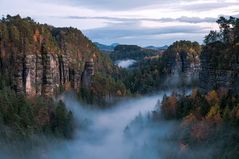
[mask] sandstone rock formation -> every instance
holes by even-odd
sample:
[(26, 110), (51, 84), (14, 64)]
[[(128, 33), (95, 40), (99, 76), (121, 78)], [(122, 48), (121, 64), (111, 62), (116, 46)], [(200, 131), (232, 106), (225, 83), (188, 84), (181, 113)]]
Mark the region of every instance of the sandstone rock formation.
[(195, 76), (193, 77), (197, 76), (199, 70), (200, 62), (200, 58), (199, 58), (201, 51), (201, 47), (197, 42), (185, 41), (176, 41), (165, 51), (164, 55), (167, 62), (168, 68), (171, 68), (171, 72), (176, 73), (182, 73), (188, 76), (188, 77)]
[(85, 68), (83, 71), (74, 69), (69, 67), (70, 63), (68, 57), (56, 55), (48, 53), (49, 54), (32, 55), (28, 55), (25, 57), (19, 57), (16, 63), (15, 67), (16, 89), (18, 93), (25, 93), (29, 96), (43, 95), (50, 96), (54, 95), (60, 88), (60, 86), (66, 87), (68, 83), (72, 89), (77, 89), (81, 87), (81, 80), (82, 78), (82, 86), (89, 88), (90, 86), (91, 76), (93, 76), (94, 68), (94, 63), (93, 59), (89, 62), (85, 62)]
[(81, 78), (82, 87), (85, 88), (89, 88), (91, 84), (91, 78), (94, 74), (94, 62), (92, 58), (91, 60), (85, 63), (85, 67), (83, 72)]
[(200, 88), (203, 92), (207, 92), (211, 90), (219, 88), (223, 88), (228, 90), (232, 90), (234, 92), (238, 92), (239, 90), (239, 71), (236, 66), (232, 67), (230, 68), (232, 69), (220, 69), (216, 68), (212, 63), (211, 64), (208, 57), (203, 57), (201, 60), (201, 69), (199, 74)]
[(1, 76), (8, 82), (8, 86), (16, 90), (17, 93), (21, 94), (25, 94), (29, 96), (52, 96), (60, 90), (74, 89), (79, 91), (80, 87), (90, 88), (91, 80), (91, 76), (93, 76), (95, 71), (110, 73), (113, 65), (109, 59), (97, 49), (93, 43), (89, 40), (78, 30), (74, 28), (55, 28), (51, 26), (39, 24), (28, 18), (22, 18), (19, 16), (13, 16), (15, 17), (8, 16), (7, 19), (0, 20), (0, 58)]

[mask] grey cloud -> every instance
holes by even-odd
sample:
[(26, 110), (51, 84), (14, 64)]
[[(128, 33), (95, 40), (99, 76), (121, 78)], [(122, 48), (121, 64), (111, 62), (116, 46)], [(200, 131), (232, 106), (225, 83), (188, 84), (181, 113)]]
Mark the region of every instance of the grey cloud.
[(121, 22), (130, 22), (147, 21), (164, 22), (178, 22), (195, 23), (200, 23), (205, 22), (212, 23), (216, 22), (217, 18), (213, 18), (209, 17), (205, 18), (193, 17), (188, 17), (184, 16), (179, 18), (147, 18), (128, 18), (110, 17), (94, 17), (76, 16), (68, 16), (63, 18), (78, 19), (96, 19), (109, 20)]
[(196, 23), (200, 23), (205, 22), (212, 23), (216, 22), (217, 18), (213, 18), (209, 17), (205, 18), (193, 17), (187, 17), (185, 16), (175, 19), (181, 22)]
[(203, 30), (205, 30), (205, 28), (198, 27), (184, 26), (180, 26), (176, 27), (175, 26), (171, 27), (165, 27), (157, 29), (139, 28), (120, 29), (106, 28), (102, 28), (91, 30), (83, 31), (90, 37), (99, 39), (100, 38), (111, 38), (109, 39), (128, 37), (134, 36), (138, 36), (155, 35), (171, 34), (180, 33), (207, 33)]
[[(65, 0), (51, 0), (58, 3), (61, 2), (61, 3), (65, 3), (73, 5), (79, 5), (87, 7), (93, 9), (113, 10), (127, 10), (132, 9), (149, 6), (153, 4), (166, 5), (169, 3), (177, 2), (178, 1), (183, 1), (181, 0), (172, 0), (169, 2), (170, 1), (160, 0), (70, 0), (66, 2)], [(43, 0), (42, 1), (48, 2), (50, 1)]]
[(239, 18), (239, 14), (228, 15), (224, 15), (222, 14), (218, 16), (223, 16), (227, 18), (231, 17), (230, 16)]
[(199, 12), (212, 10), (221, 9), (219, 8), (224, 8), (232, 6), (238, 6), (239, 8), (239, 3), (228, 2), (222, 1), (218, 1), (216, 2), (203, 3), (195, 4), (187, 4), (179, 6), (179, 8), (177, 5), (177, 8), (175, 6), (176, 11), (177, 9), (179, 10), (189, 10), (197, 12)]
[[(204, 11), (221, 8), (239, 4), (235, 3), (228, 2), (224, 0), (219, 0), (215, 2), (208, 2), (208, 0), (204, 0), (204, 3), (196, 4), (190, 2), (196, 2), (200, 0), (169, 0), (171, 1), (163, 0), (67, 0), (69, 1), (63, 0), (51, 0), (51, 2), (67, 4), (77, 6), (83, 6), (92, 9), (107, 10), (111, 10), (113, 11), (118, 10), (122, 10), (139, 9), (143, 7), (162, 8), (168, 7), (166, 8), (172, 7), (177, 10), (179, 9), (182, 10), (200, 11)], [(49, 1), (47, 0), (39, 0), (44, 2), (49, 3)], [(184, 4), (179, 3), (184, 1)]]
[[(95, 41), (106, 43), (117, 42), (122, 43), (130, 43), (130, 44), (134, 43), (140, 45), (145, 45), (155, 43), (169, 44), (175, 41), (175, 39), (179, 38), (176, 34), (181, 34), (181, 40), (185, 39), (186, 40), (192, 38), (192, 40), (202, 41), (200, 40), (206, 35), (209, 30), (209, 28), (198, 26), (194, 26), (194, 27), (186, 25), (182, 26), (171, 26), (156, 28), (145, 28), (141, 26), (138, 22), (134, 23), (135, 22), (126, 22), (128, 23), (112, 24), (106, 27), (83, 31), (89, 38)], [(170, 37), (162, 38), (166, 35), (169, 35)], [(157, 41), (157, 39), (161, 41), (161, 42)], [(175, 34), (177, 37), (174, 37)], [(190, 37), (193, 35), (194, 37)]]

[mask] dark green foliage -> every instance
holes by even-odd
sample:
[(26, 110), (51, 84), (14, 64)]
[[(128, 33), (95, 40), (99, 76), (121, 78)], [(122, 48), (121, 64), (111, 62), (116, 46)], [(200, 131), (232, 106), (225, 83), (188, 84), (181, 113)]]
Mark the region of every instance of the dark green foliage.
[(128, 72), (123, 80), (126, 86), (132, 93), (136, 93), (143, 94), (157, 90), (162, 83), (161, 83), (168, 72), (167, 73), (167, 69), (163, 63), (164, 63), (164, 60), (163, 59), (159, 59), (159, 60), (148, 61), (144, 61), (138, 64), (136, 69), (133, 70)]
[(186, 116), (190, 114), (192, 110), (193, 100), (189, 98), (185, 97), (184, 97), (180, 99), (177, 104), (176, 111), (176, 117), (177, 119), (181, 119)]
[(197, 93), (197, 94), (194, 101), (193, 105), (197, 107), (195, 108), (199, 108), (200, 112), (200, 113), (202, 116), (206, 116), (207, 114), (210, 110), (210, 105), (203, 95), (198, 92)]
[(220, 17), (217, 21), (218, 24), (220, 28), (220, 32), (215, 31), (211, 31), (208, 36), (205, 37), (205, 44), (208, 44), (213, 43), (219, 41), (221, 42), (229, 45), (238, 43), (239, 42), (239, 38), (238, 34), (239, 30), (239, 19), (234, 17), (230, 17), (227, 19), (224, 17)]
[(111, 77), (104, 74), (98, 73), (93, 76), (91, 87), (90, 89), (82, 88), (81, 89), (79, 93), (79, 97), (85, 102), (89, 104), (96, 104), (99, 106), (106, 106), (113, 103), (114, 102), (114, 98), (117, 97), (122, 97), (130, 94), (123, 83), (119, 80), (117, 80)]
[(60, 136), (64, 135), (64, 137), (70, 138), (72, 137), (73, 127), (73, 115), (71, 111), (69, 113), (67, 110), (63, 102), (61, 100), (55, 110), (55, 115), (51, 122), (52, 124), (52, 131)]
[(160, 54), (160, 52), (155, 50), (145, 49), (140, 47), (136, 45), (119, 45), (115, 47), (114, 51), (110, 54), (110, 58), (114, 61), (120, 60), (131, 59), (138, 60), (142, 60), (146, 57), (155, 56)]
[[(146, 60), (144, 60), (138, 63), (134, 66), (134, 69), (130, 70), (126, 73), (125, 74), (125, 78), (123, 77), (123, 81), (126, 86), (132, 93), (136, 93), (143, 94), (151, 92), (156, 91), (160, 88), (164, 88), (169, 86), (170, 85), (165, 85), (165, 79), (172, 74), (175, 69), (175, 66), (177, 61), (181, 61), (183, 66), (182, 67), (182, 72), (184, 72), (184, 68), (188, 67), (191, 63), (198, 64), (199, 62), (199, 56), (201, 51), (201, 47), (197, 42), (183, 41), (177, 41), (170, 46), (158, 59)], [(183, 73), (182, 76), (183, 78)]]
[(78, 95), (79, 95), (80, 100), (81, 100), (89, 104), (93, 104), (95, 100), (94, 98), (96, 97), (94, 96), (92, 91), (88, 89), (84, 88), (81, 88)]
[(217, 22), (220, 28), (220, 32), (215, 31), (211, 31), (205, 38), (204, 43), (206, 44), (203, 48), (201, 59), (210, 66), (219, 69), (227, 70), (238, 69), (239, 58), (238, 54), (239, 48), (239, 38), (238, 34), (239, 32), (239, 19), (237, 18), (231, 17), (227, 19), (221, 16)]
[(73, 120), (72, 113), (67, 111), (63, 103), (61, 101), (59, 104), (55, 103), (52, 99), (47, 99), (40, 97), (32, 99), (27, 99), (23, 96), (17, 96), (15, 92), (7, 88), (3, 88), (5, 89), (0, 90), (0, 126), (3, 127), (1, 133), (1, 137), (19, 137), (26, 136), (24, 137), (30, 136), (34, 134), (49, 134), (56, 135), (60, 137), (65, 137), (69, 138), (72, 137), (73, 131)]

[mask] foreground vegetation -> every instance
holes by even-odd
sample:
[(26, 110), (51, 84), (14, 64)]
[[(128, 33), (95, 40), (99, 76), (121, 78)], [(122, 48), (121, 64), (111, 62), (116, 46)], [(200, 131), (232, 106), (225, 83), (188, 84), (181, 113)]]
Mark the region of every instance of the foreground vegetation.
[[(131, 94), (145, 94), (157, 90), (165, 85), (171, 87), (170, 83), (165, 83), (165, 80), (173, 74), (177, 68), (182, 75), (190, 65), (199, 63), (198, 57), (205, 58), (217, 69), (227, 69), (238, 68), (234, 64), (238, 63), (238, 44), (239, 40), (238, 36), (239, 20), (231, 17), (230, 19), (220, 18), (218, 22), (221, 28), (221, 32), (212, 32), (205, 38), (205, 46), (201, 47), (197, 42), (183, 41), (178, 41), (173, 44), (157, 59), (147, 60), (143, 60), (137, 64), (133, 70), (123, 70), (113, 67), (107, 56), (99, 54), (100, 62), (95, 66), (99, 67), (92, 79), (90, 88), (81, 88), (78, 95), (81, 100), (89, 104), (95, 104), (102, 108), (114, 101), (113, 96), (127, 96)], [(198, 91), (193, 91), (192, 95), (184, 96), (176, 93), (169, 97), (165, 96), (162, 102), (158, 104), (158, 112), (153, 113), (153, 119), (156, 121), (163, 119), (169, 121), (177, 121), (180, 123), (173, 138), (179, 145), (181, 151), (186, 153), (190, 150), (194, 150), (211, 147), (213, 154), (210, 158), (231, 159), (238, 158), (239, 146), (239, 137), (238, 133), (239, 127), (239, 95), (225, 89), (219, 89), (203, 94)], [(1, 69), (0, 80), (0, 125), (1, 129), (0, 136), (11, 140), (37, 135), (48, 135), (62, 138), (72, 138), (74, 130), (73, 113), (68, 111), (62, 102), (56, 102), (49, 98), (41, 97), (28, 98), (23, 95), (19, 97), (14, 90), (14, 81), (10, 79), (13, 76), (6, 70)], [(3, 20), (13, 29), (7, 30), (7, 25), (1, 24), (0, 29), (4, 30), (3, 37), (11, 37), (11, 42), (18, 46), (22, 44), (15, 26), (24, 26), (26, 30), (37, 25), (30, 19), (19, 20), (19, 17), (9, 17)], [(57, 37), (54, 35), (48, 44), (50, 48), (58, 48)], [(50, 35), (50, 31), (55, 35), (60, 31), (57, 28), (52, 30), (48, 25), (46, 33)], [(66, 37), (71, 43), (72, 39), (70, 35), (74, 34), (74, 29), (66, 30), (64, 30), (70, 34)], [(26, 45), (35, 46), (31, 43), (32, 35), (25, 35), (27, 40)], [(134, 56), (139, 48), (133, 47), (129, 54)], [(0, 68), (7, 64), (0, 57)], [(185, 158), (183, 153), (177, 156), (173, 156), (170, 158)], [(145, 57), (147, 53), (139, 55), (138, 59)], [(73, 60), (76, 55), (72, 49)], [(87, 51), (83, 51), (86, 59), (87, 57)], [(28, 28), (26, 24), (34, 24)], [(114, 58), (125, 58), (120, 56)], [(17, 22), (17, 24), (12, 23), (12, 21)], [(9, 36), (5, 34), (11, 33)], [(180, 87), (179, 83), (175, 83)], [(105, 65), (104, 61), (107, 61)], [(182, 81), (186, 79), (182, 78)]]
[(0, 124), (1, 130), (0, 134), (1, 138), (5, 138), (14, 139), (25, 137), (29, 137), (33, 135), (46, 135), (58, 137), (63, 138), (73, 138), (73, 131), (74, 127), (73, 122), (73, 116), (72, 112), (68, 111), (63, 103), (63, 102), (56, 103), (52, 99), (48, 99), (41, 97), (31, 98), (28, 99), (23, 96), (16, 95), (16, 93), (8, 88), (0, 89)]
[[(175, 94), (168, 97), (164, 97), (161, 105), (158, 105), (158, 108), (162, 111), (158, 115), (155, 114), (154, 119), (158, 119), (159, 116), (166, 120), (176, 120), (181, 122), (176, 129), (174, 135), (174, 139), (179, 143), (180, 149), (186, 153), (193, 150), (206, 149), (210, 149), (212, 152), (209, 158), (232, 159), (238, 157), (239, 147), (239, 137), (238, 133), (239, 127), (239, 95), (233, 95), (229, 92), (226, 92), (222, 90), (218, 90), (216, 91), (212, 91), (205, 95), (203, 95), (197, 91), (193, 91), (192, 95), (187, 96), (183, 96)], [(180, 158), (180, 156), (174, 158)]]
[[(160, 118), (169, 121), (179, 121), (180, 123), (175, 131), (173, 140), (180, 144), (181, 153), (177, 156), (173, 156), (170, 158), (186, 158), (187, 154), (194, 150), (194, 152), (201, 150), (204, 154), (210, 152), (207, 158), (230, 159), (237, 159), (239, 155), (239, 137), (238, 133), (239, 129), (239, 93), (234, 91), (237, 88), (224, 88), (219, 85), (217, 89), (208, 92), (203, 94), (200, 91), (194, 90), (191, 95), (186, 96), (175, 93), (168, 97), (165, 96), (161, 104), (158, 104), (158, 109), (161, 110), (154, 114), (154, 119), (157, 120)], [(239, 19), (231, 17), (228, 19), (222, 17), (217, 21), (220, 28), (220, 32), (215, 31), (211, 31), (209, 35), (205, 39), (205, 45), (203, 46), (201, 58), (202, 62), (202, 67), (210, 65), (210, 69), (221, 70), (238, 70), (238, 65)]]

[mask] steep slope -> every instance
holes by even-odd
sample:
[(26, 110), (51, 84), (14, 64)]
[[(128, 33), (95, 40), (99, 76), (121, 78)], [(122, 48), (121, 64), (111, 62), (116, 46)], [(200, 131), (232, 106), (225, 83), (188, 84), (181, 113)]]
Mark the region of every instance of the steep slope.
[(42, 95), (51, 96), (61, 89), (78, 89), (83, 86), (87, 86), (90, 82), (92, 74), (99, 72), (103, 74), (108, 74), (112, 73), (113, 66), (112, 63), (108, 57), (100, 52), (91, 41), (84, 36), (80, 31), (74, 28), (57, 28), (44, 24), (45, 25), (34, 22), (31, 18), (22, 18), (19, 16), (9, 16), (9, 15), (0, 21), (0, 59), (1, 81), (4, 81), (4, 85), (7, 85), (14, 89), (19, 93), (26, 93), (27, 95), (34, 96)]
[(186, 72), (191, 70), (196, 67), (200, 64), (200, 61), (199, 56), (201, 52), (201, 46), (196, 42), (187, 41), (181, 40), (182, 41), (177, 41), (172, 44), (165, 52), (164, 56), (165, 56), (168, 62), (168, 65), (173, 69), (179, 69), (180, 72)]
[[(155, 91), (162, 87), (179, 87), (182, 85), (191, 85), (192, 81), (197, 78), (190, 78), (198, 75), (198, 69), (200, 61), (199, 60), (199, 56), (201, 52), (201, 46), (197, 42), (185, 41), (177, 41), (169, 46), (167, 50), (162, 53), (162, 55), (157, 58), (152, 58), (148, 60), (144, 60), (138, 63), (135, 67), (136, 69), (131, 71), (127, 76), (124, 81), (126, 86), (134, 93), (138, 93), (143, 94), (150, 92)], [(182, 79), (181, 77), (182, 74)]]
[(234, 91), (234, 92), (238, 92), (239, 88), (239, 35), (239, 19), (231, 17), (228, 19), (222, 17), (217, 21), (220, 28), (220, 32), (211, 31), (209, 35), (205, 39), (205, 45), (202, 52), (201, 59), (201, 65), (202, 69), (200, 73), (200, 86), (202, 90), (206, 92), (213, 89), (223, 88)]

